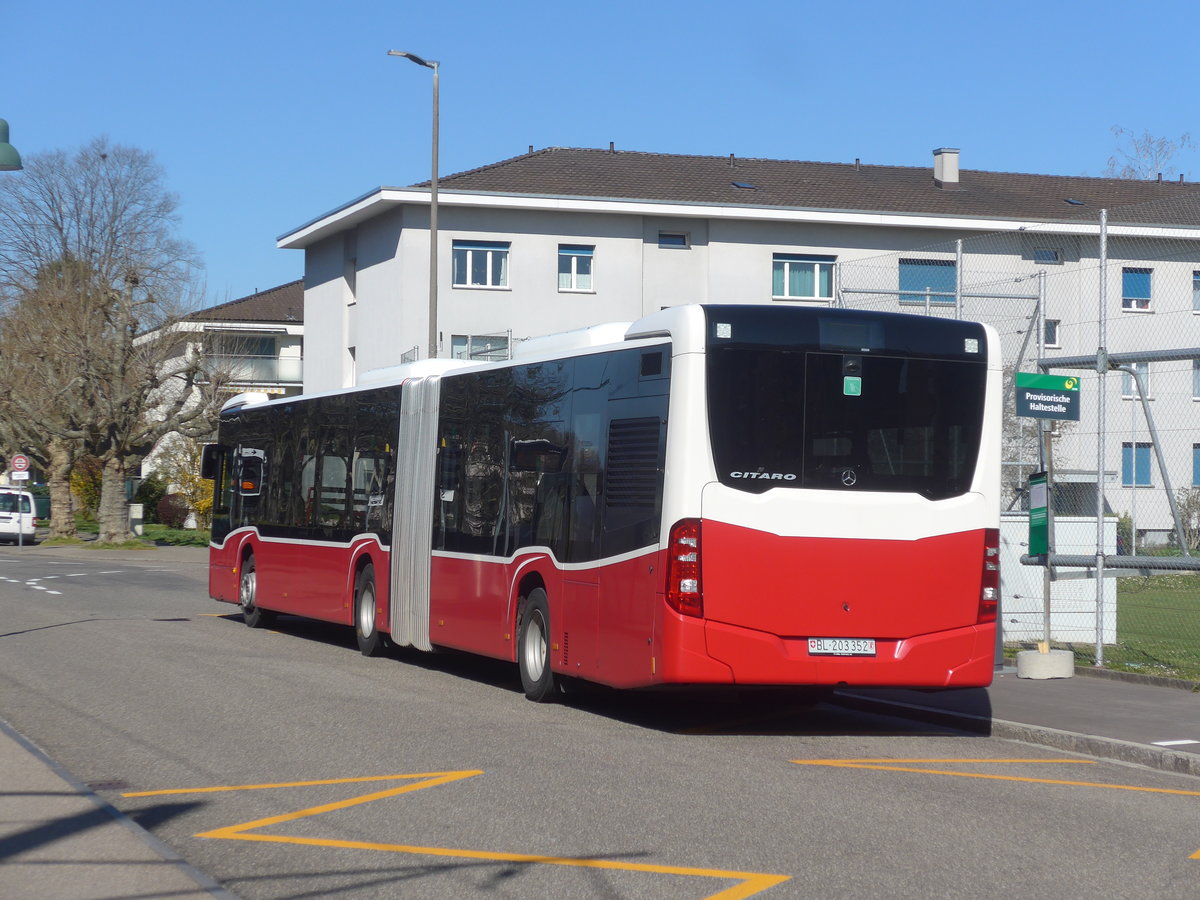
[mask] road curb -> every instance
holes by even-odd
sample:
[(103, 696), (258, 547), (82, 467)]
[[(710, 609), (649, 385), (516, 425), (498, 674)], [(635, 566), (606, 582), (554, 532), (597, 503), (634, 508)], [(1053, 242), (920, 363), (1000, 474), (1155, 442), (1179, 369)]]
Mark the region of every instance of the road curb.
[(1075, 674), (1090, 678), (1095, 678), (1188, 691), (1194, 693), (1200, 693), (1200, 682), (1189, 680), (1129, 672), (1111, 669), (1076, 665), (1074, 670)]
[(835, 693), (833, 700), (838, 704), (868, 712), (881, 713), (954, 728), (967, 732), (1036, 744), (1070, 752), (1144, 766), (1183, 775), (1200, 776), (1200, 755), (1179, 752), (1171, 749), (1015, 722), (839, 691)]

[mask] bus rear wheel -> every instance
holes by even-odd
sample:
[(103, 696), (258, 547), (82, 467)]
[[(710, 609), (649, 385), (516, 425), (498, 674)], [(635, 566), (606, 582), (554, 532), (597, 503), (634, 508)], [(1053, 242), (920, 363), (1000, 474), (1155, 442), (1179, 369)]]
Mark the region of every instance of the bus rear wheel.
[(256, 601), (256, 591), (257, 583), (254, 556), (248, 556), (242, 564), (239, 585), (239, 604), (245, 624), (252, 628), (268, 627), (274, 620), (274, 613), (259, 607)]
[(518, 665), (523, 688), (527, 699), (536, 702), (547, 702), (556, 698), (558, 691), (555, 677), (550, 665), (549, 618), (547, 595), (543, 589), (537, 588), (530, 592), (524, 603), (518, 637)]
[(358, 648), (364, 656), (372, 657), (380, 655), (385, 648), (384, 639), (378, 628), (376, 609), (377, 602), (375, 580), (373, 565), (368, 564), (358, 574), (355, 580), (355, 629)]

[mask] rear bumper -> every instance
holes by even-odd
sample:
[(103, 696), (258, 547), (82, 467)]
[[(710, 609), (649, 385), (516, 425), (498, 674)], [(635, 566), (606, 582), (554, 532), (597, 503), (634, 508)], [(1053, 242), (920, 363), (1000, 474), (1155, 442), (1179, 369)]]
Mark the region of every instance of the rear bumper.
[(878, 640), (876, 657), (810, 656), (806, 637), (785, 638), (763, 632), (712, 622), (676, 620), (669, 626), (678, 633), (677, 652), (665, 656), (659, 675), (667, 683), (779, 684), (928, 687), (982, 687), (991, 684), (994, 672), (995, 624), (978, 625), (898, 640)]

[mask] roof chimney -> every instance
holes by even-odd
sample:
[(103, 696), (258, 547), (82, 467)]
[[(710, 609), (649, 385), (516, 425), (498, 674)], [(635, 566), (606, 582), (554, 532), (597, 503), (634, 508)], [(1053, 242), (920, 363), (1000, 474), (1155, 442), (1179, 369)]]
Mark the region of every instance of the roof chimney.
[(941, 148), (933, 150), (934, 158), (934, 164), (933, 177), (935, 186), (941, 189), (950, 190), (957, 190), (959, 186), (959, 150), (954, 148)]

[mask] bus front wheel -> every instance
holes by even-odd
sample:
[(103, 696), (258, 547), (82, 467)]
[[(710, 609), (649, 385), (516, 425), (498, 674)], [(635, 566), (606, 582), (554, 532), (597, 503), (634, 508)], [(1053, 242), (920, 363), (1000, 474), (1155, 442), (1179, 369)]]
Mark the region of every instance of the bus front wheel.
[(359, 573), (355, 580), (355, 629), (358, 648), (364, 656), (372, 657), (380, 655), (384, 649), (384, 637), (378, 629), (376, 610), (377, 603), (374, 571), (373, 566), (368, 564)]
[(556, 697), (557, 687), (550, 663), (550, 639), (548, 602), (545, 590), (538, 588), (530, 592), (523, 606), (518, 641), (518, 664), (523, 688), (527, 699), (536, 702), (548, 702)]
[(273, 622), (274, 614), (259, 607), (256, 601), (256, 593), (257, 583), (254, 556), (248, 556), (242, 563), (239, 585), (239, 604), (245, 624), (252, 628), (260, 628), (269, 626)]

